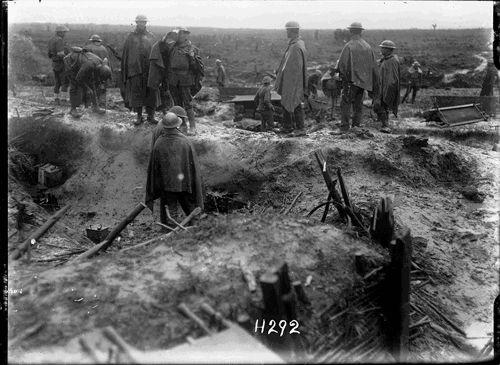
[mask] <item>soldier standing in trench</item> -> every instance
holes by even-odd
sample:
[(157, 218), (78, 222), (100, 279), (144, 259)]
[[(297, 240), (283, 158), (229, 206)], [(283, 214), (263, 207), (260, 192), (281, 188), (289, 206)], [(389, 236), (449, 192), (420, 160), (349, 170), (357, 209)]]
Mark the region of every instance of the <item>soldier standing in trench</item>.
[(147, 117), (147, 121), (153, 124), (159, 123), (154, 118), (155, 109), (158, 105), (159, 98), (156, 91), (148, 87), (148, 77), (150, 65), (150, 55), (153, 44), (157, 41), (155, 35), (146, 29), (146, 25), (149, 19), (144, 15), (137, 15), (135, 19), (137, 26), (135, 30), (129, 34), (125, 42), (121, 62), (122, 80), (125, 84), (126, 102), (130, 108), (134, 108), (137, 114), (137, 120), (133, 124), (138, 125), (143, 122), (142, 115), (142, 109), (146, 106)]
[(265, 76), (262, 81), (262, 85), (257, 92), (254, 98), (254, 102), (258, 105), (257, 110), (259, 113), (261, 121), (261, 132), (272, 131), (274, 124), (274, 113), (275, 109), (271, 102), (271, 88), (270, 84), (272, 80), (270, 76)]
[(306, 51), (304, 41), (300, 38), (299, 33), (300, 26), (298, 22), (294, 21), (289, 21), (285, 25), (287, 36), (289, 40), (288, 46), (284, 54), (276, 73), (275, 89), (281, 97), (281, 103), (283, 107), (283, 118), (284, 128), (279, 131), (279, 133), (290, 133), (290, 136), (301, 136), (305, 135), (304, 124), (304, 116), (303, 103), (304, 99), (308, 94), (306, 75)]
[[(48, 45), (48, 57), (52, 59), (52, 67), (55, 79), (54, 92), (54, 104), (59, 105), (67, 101), (69, 81), (65, 72), (64, 57), (70, 52), (64, 40), (66, 34), (69, 30), (65, 25), (56, 26), (56, 35), (49, 40)], [(62, 99), (60, 99), (60, 89), (62, 92)]]
[(217, 86), (220, 87), (225, 87), (226, 85), (226, 74), (223, 64), (222, 66), (222, 61), (219, 59), (217, 59), (216, 62), (216, 78)]
[(411, 103), (414, 104), (416, 97), (422, 83), (422, 79), (423, 73), (420, 67), (420, 65), (416, 60), (408, 70), (407, 74), (408, 80), (408, 84), (406, 92), (401, 102), (402, 104), (406, 102), (409, 96), (410, 92), (412, 92), (412, 98)]
[(400, 72), (398, 57), (392, 53), (396, 47), (394, 43), (389, 40), (384, 40), (380, 46), (383, 58), (378, 61), (380, 74), (380, 92), (374, 100), (374, 110), (378, 116), (378, 120), (382, 123), (382, 127), (381, 132), (390, 133), (389, 124), (388, 126), (389, 111), (392, 111), (397, 118), (398, 107), (400, 100)]
[(338, 70), (342, 83), (342, 96), (340, 105), (342, 117), (341, 122), (341, 132), (347, 132), (351, 127), (350, 122), (351, 104), (353, 110), (352, 127), (359, 127), (362, 121), (363, 103), (363, 96), (365, 89), (370, 95), (375, 96), (378, 94), (378, 84), (379, 80), (378, 67), (375, 55), (369, 44), (361, 38), (361, 34), (364, 29), (359, 22), (354, 22), (348, 27), (351, 37), (350, 41), (345, 45), (339, 58), (338, 66)]
[[(97, 35), (93, 35), (89, 40), (91, 43), (85, 46), (85, 49), (95, 54), (103, 60), (107, 59), (108, 61), (110, 60), (108, 51), (102, 44), (102, 39)], [(98, 103), (100, 107), (106, 107), (107, 88), (111, 86), (112, 78), (105, 83), (103, 83), (97, 91), (97, 95)], [(109, 62), (108, 65), (111, 69), (113, 76), (113, 71)]]
[[(147, 206), (152, 212), (154, 199), (160, 198), (160, 222), (168, 226), (165, 204), (167, 205), (172, 217), (176, 216), (178, 202), (187, 216), (191, 213), (195, 205), (204, 210), (202, 179), (201, 172), (195, 148), (191, 141), (178, 130), (182, 122), (181, 118), (171, 112), (167, 112), (163, 118), (161, 124), (164, 129), (155, 142), (149, 160), (147, 176), (146, 197)], [(173, 227), (172, 222), (169, 227)]]

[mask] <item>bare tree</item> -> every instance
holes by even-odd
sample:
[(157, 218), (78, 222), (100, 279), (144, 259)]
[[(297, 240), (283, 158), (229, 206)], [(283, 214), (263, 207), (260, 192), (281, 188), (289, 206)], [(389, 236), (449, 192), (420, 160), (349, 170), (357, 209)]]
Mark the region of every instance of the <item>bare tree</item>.
[(432, 24), (433, 29), (436, 30), (437, 24)]

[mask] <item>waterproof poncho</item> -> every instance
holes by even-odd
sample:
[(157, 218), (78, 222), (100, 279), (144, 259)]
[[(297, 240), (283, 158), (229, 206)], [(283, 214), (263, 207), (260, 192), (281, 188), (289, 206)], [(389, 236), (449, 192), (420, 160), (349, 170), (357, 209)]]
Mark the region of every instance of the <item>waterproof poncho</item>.
[(149, 209), (153, 210), (153, 200), (159, 198), (164, 191), (175, 192), (184, 192), (192, 194), (196, 199), (196, 205), (203, 210), (204, 206), (203, 200), (202, 181), (201, 173), (195, 148), (190, 140), (176, 129), (165, 129), (157, 139), (151, 153), (148, 166), (146, 192), (146, 202)]
[(400, 71), (398, 58), (394, 55), (390, 55), (379, 60), (380, 82), (380, 94), (381, 100), (387, 104), (389, 109), (393, 111), (394, 114), (397, 118), (398, 106), (400, 102)]
[(348, 83), (352, 83), (353, 85), (368, 91), (376, 93), (379, 75), (378, 74), (378, 67), (376, 58), (369, 44), (358, 35), (353, 35), (351, 39), (344, 47), (339, 58), (338, 68), (341, 78), (346, 79)]
[(275, 88), (277, 92), (281, 97), (281, 103), (288, 112), (293, 113), (296, 107), (300, 105), (307, 93), (306, 66), (306, 51), (304, 42), (298, 37), (291, 39), (279, 66), (277, 72), (277, 76), (275, 84)]

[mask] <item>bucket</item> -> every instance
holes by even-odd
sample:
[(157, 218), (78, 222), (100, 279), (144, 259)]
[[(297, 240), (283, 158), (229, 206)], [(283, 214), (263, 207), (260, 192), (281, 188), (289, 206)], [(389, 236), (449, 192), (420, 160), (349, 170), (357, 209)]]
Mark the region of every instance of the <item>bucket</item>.
[(90, 227), (86, 229), (87, 237), (95, 243), (97, 244), (102, 242), (109, 234), (109, 230), (110, 231), (108, 227), (103, 227), (99, 225), (100, 226), (90, 226)]

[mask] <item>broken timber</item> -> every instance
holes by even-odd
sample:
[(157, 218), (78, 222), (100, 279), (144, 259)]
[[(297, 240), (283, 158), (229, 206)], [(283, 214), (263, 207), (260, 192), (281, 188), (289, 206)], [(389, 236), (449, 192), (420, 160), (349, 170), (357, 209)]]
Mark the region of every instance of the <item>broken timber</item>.
[(385, 308), (389, 322), (388, 340), (391, 352), (397, 362), (405, 362), (408, 355), (409, 335), (410, 309), (410, 281), (412, 248), (410, 231), (408, 228), (404, 228), (401, 234), (391, 241), (390, 246), (391, 263), (389, 269), (388, 282), (391, 298), (387, 303)]
[(110, 232), (104, 241), (88, 250), (77, 257), (71, 261), (75, 262), (83, 260), (89, 258), (93, 257), (97, 252), (101, 250), (105, 250), (110, 247), (114, 240), (126, 226), (130, 223), (145, 209), (146, 205), (142, 202), (137, 205), (135, 209), (124, 219)]
[(31, 244), (32, 240), (38, 240), (42, 236), (69, 210), (71, 206), (67, 205), (53, 215), (26, 240), (10, 254), (10, 259), (15, 260), (19, 259)]

